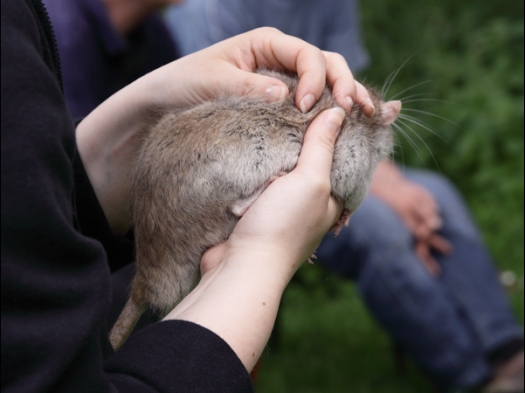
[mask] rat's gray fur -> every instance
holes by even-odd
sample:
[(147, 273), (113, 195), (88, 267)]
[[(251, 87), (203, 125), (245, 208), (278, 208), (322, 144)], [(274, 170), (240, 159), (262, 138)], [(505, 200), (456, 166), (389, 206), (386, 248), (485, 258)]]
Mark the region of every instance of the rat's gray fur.
[[(321, 111), (337, 106), (328, 87), (311, 112), (303, 114), (295, 106), (294, 99), (298, 83), (297, 76), (270, 71), (258, 71), (282, 80), (288, 85), (290, 93), (283, 102), (266, 103), (260, 98), (229, 98), (205, 103), (184, 112), (167, 113), (147, 134), (136, 162), (132, 169), (132, 183), (131, 204), (137, 254), (136, 273), (132, 284), (130, 300), (111, 333), (110, 338), (114, 348), (118, 348), (130, 332), (141, 313), (148, 307), (163, 317), (192, 289), (199, 277), (199, 263), (204, 251), (228, 238), (243, 212), (275, 177), (293, 170), (297, 162), (306, 128)], [(345, 120), (336, 144), (331, 176), (332, 194), (343, 203), (346, 211), (353, 212), (365, 197), (374, 170), (378, 162), (390, 155), (393, 143), (390, 125), (399, 111), (399, 104), (384, 104), (376, 92), (369, 90), (376, 109), (375, 114), (368, 119), (356, 104)]]

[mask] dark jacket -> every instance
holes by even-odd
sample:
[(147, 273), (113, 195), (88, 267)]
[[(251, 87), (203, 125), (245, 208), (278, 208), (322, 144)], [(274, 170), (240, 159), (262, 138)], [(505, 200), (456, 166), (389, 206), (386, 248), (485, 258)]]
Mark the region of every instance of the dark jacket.
[(249, 376), (239, 359), (228, 345), (211, 331), (192, 323), (180, 321), (161, 322), (146, 328), (131, 337), (115, 355), (109, 345), (106, 316), (112, 295), (110, 271), (104, 249), (96, 238), (96, 229), (108, 226), (76, 151), (74, 125), (68, 113), (61, 88), (60, 65), (53, 33), (45, 9), (39, 0), (1, 0), (1, 171), (1, 208), (2, 230), (1, 264), (2, 296), (1, 338), (2, 354), (2, 392), (46, 392), (239, 392), (252, 391)]
[(178, 51), (164, 23), (156, 13), (152, 13), (139, 24), (125, 37), (118, 32), (111, 21), (107, 9), (102, 0), (43, 0), (49, 14), (55, 33), (63, 70), (64, 89), (67, 104), (73, 117), (84, 117), (111, 95), (140, 77), (178, 58)]

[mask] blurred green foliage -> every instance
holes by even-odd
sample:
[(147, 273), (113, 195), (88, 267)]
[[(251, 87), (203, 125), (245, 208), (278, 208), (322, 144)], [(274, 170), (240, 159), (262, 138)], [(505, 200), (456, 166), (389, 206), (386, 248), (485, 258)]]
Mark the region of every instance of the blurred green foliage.
[[(362, 0), (363, 32), (372, 60), (371, 66), (362, 76), (375, 85), (380, 87), (388, 74), (407, 61), (393, 82), (387, 98), (410, 88), (399, 96), (419, 95), (412, 98), (423, 100), (405, 104), (403, 112), (424, 122), (431, 131), (415, 125), (403, 126), (413, 143), (401, 136), (396, 158), (398, 162), (437, 170), (454, 181), (463, 193), (497, 262), (502, 269), (512, 269), (523, 276), (523, 238), (524, 112), (524, 47), (523, 2), (512, 0), (494, 1), (454, 0), (406, 1)], [(416, 111), (427, 111), (431, 115)]]
[[(399, 134), (395, 160), (401, 164), (428, 168), (439, 172), (453, 180), (463, 194), (500, 269), (513, 271), (523, 278), (524, 130), (523, 1), (515, 0), (490, 1), (486, 0), (361, 0), (363, 35), (371, 56), (371, 66), (358, 77), (380, 88), (390, 74), (406, 62), (388, 90), (387, 99), (397, 95), (402, 98), (418, 94), (405, 102), (403, 112), (426, 124), (426, 128), (408, 124), (412, 129), (400, 124), (412, 141)], [(284, 297), (280, 319), (279, 344), (270, 344), (262, 363), (257, 391), (275, 393), (343, 393), (424, 393), (434, 391), (412, 365), (404, 376), (397, 373), (389, 339), (373, 320), (359, 299), (354, 286), (315, 267), (305, 266), (297, 273), (303, 283), (292, 282)], [(509, 292), (519, 317), (523, 322), (523, 288), (516, 284)]]

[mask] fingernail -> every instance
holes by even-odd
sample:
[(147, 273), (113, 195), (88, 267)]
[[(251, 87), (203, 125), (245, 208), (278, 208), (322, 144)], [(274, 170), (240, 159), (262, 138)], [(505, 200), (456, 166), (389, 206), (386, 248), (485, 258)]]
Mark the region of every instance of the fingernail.
[(351, 110), (354, 104), (354, 103), (353, 99), (349, 96), (348, 97), (347, 95), (346, 100), (349, 106), (349, 111)]
[(369, 117), (373, 115), (375, 112), (375, 107), (371, 99), (367, 99), (364, 104), (363, 106), (363, 110), (366, 116), (367, 115)]
[(308, 95), (304, 97), (300, 104), (300, 108), (303, 114), (307, 112), (313, 107), (316, 101), (314, 96), (312, 94), (308, 94)]
[(332, 109), (331, 108), (330, 112), (325, 121), (329, 128), (333, 130), (333, 132), (338, 133), (344, 120), (346, 115), (345, 111), (341, 108), (337, 107)]
[(265, 102), (270, 103), (274, 102), (283, 101), (285, 97), (286, 91), (284, 87), (278, 86), (270, 86), (266, 91), (264, 97)]

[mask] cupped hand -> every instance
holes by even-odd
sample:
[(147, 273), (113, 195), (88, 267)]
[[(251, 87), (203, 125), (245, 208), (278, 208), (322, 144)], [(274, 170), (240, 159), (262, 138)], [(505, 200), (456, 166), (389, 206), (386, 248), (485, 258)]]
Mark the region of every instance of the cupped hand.
[(297, 38), (286, 35), (273, 28), (264, 27), (242, 34), (216, 44), (202, 51), (192, 54), (164, 67), (161, 71), (150, 75), (156, 78), (157, 91), (160, 105), (183, 107), (191, 106), (229, 94), (263, 96), (270, 102), (282, 99), (288, 94), (288, 88), (283, 82), (270, 77), (252, 73), (259, 67), (297, 72), (300, 79), (297, 93), (295, 98), (297, 107), (304, 112), (312, 108), (321, 95), (327, 82), (333, 87), (333, 93), (339, 105), (348, 112), (354, 102), (362, 106), (365, 112), (370, 115), (374, 109), (366, 89), (354, 79), (342, 55), (323, 51)]
[(340, 108), (334, 108), (319, 115), (310, 126), (305, 135), (304, 144), (296, 168), (291, 172), (273, 181), (241, 218), (227, 242), (211, 249), (204, 255), (201, 265), (201, 272), (205, 273), (216, 266), (228, 254), (264, 255), (268, 257), (265, 263), (271, 268), (272, 259), (280, 263), (284, 260), (291, 262), (282, 264), (276, 268), (283, 274), (285, 284), (302, 263), (307, 260), (317, 247), (324, 236), (338, 219), (342, 211), (342, 205), (331, 196), (330, 175), (335, 141), (344, 117), (344, 111)]

